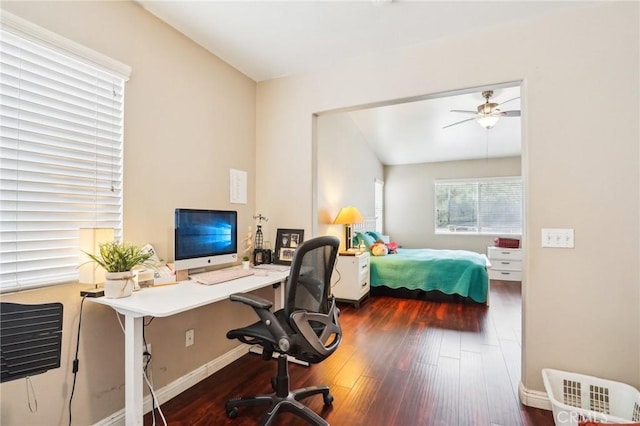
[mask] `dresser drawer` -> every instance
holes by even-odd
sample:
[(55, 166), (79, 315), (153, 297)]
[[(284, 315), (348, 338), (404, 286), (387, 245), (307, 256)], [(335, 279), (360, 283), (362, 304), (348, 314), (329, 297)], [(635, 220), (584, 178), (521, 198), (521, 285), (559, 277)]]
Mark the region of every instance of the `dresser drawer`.
[(362, 279), (360, 283), (359, 294), (360, 297), (362, 297), (368, 293), (370, 289), (369, 277), (367, 273), (366, 278)]
[(369, 277), (369, 257), (361, 256), (361, 258), (358, 264), (359, 279), (362, 281), (364, 280), (368, 281)]
[(494, 280), (517, 281), (522, 281), (522, 271), (513, 271), (503, 270), (489, 269), (488, 271), (489, 279)]
[(522, 262), (518, 260), (505, 260), (493, 259), (491, 262), (491, 269), (497, 270), (514, 271), (522, 271)]
[[(488, 247), (488, 258), (491, 260), (499, 259), (503, 259), (522, 260), (522, 249), (508, 249), (496, 247)], [(491, 262), (492, 264), (495, 262)]]

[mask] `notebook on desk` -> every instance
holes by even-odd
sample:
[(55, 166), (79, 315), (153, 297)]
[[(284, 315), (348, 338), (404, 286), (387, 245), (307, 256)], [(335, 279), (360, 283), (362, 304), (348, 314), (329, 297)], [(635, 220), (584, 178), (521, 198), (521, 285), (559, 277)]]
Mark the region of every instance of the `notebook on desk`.
[(285, 265), (275, 264), (261, 264), (253, 266), (254, 269), (258, 269), (274, 271), (282, 272), (286, 272), (290, 270), (290, 267)]

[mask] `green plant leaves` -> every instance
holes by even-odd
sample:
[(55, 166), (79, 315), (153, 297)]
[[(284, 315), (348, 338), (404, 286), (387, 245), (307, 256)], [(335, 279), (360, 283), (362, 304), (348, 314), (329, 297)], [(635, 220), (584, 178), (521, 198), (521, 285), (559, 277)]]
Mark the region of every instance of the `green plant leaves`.
[(99, 255), (95, 255), (91, 253), (84, 252), (91, 260), (101, 266), (108, 272), (121, 272), (130, 271), (133, 267), (144, 264), (151, 258), (153, 253), (143, 252), (141, 248), (135, 245), (122, 242), (113, 241), (104, 243), (99, 246)]

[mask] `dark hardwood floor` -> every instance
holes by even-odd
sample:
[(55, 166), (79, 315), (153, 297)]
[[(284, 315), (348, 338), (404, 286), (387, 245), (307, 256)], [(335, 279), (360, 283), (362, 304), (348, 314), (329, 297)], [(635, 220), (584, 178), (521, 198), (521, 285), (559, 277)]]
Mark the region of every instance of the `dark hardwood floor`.
[[(345, 334), (340, 348), (324, 362), (308, 367), (290, 364), (291, 386), (296, 388), (318, 384), (328, 384), (335, 399), (331, 407), (324, 407), (321, 395), (303, 401), (333, 425), (401, 426), (422, 425), (504, 425), (554, 425), (551, 412), (525, 407), (519, 403), (521, 312), (520, 285), (516, 283), (493, 281), (491, 291), (491, 307), (470, 303), (437, 302), (384, 296), (374, 296), (362, 303), (359, 309), (343, 304), (340, 319)], [(258, 355), (248, 354), (163, 405), (162, 409), (169, 425), (257, 425), (265, 411), (264, 407), (242, 408), (238, 417), (233, 420), (227, 418), (224, 408), (225, 401), (232, 397), (270, 392), (270, 378), (275, 372), (275, 361), (262, 361)], [(276, 425), (302, 425), (306, 424), (287, 412), (279, 416)], [(146, 414), (145, 425), (151, 425), (151, 414)]]

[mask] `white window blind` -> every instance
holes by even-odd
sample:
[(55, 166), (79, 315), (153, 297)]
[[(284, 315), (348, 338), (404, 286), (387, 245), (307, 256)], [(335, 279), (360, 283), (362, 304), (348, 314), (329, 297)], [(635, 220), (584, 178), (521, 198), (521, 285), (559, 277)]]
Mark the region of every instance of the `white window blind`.
[(473, 233), (498, 235), (503, 234), (522, 234), (522, 214), (523, 198), (522, 181), (520, 177), (506, 177), (504, 178), (492, 178), (436, 181), (435, 186), (435, 227), (436, 233)]
[(79, 228), (114, 227), (118, 238), (122, 235), (122, 179), (124, 78), (117, 73), (64, 53), (55, 44), (44, 42), (7, 26), (0, 28), (0, 136), (1, 140), (0, 185), (0, 292), (77, 280), (79, 259)]

